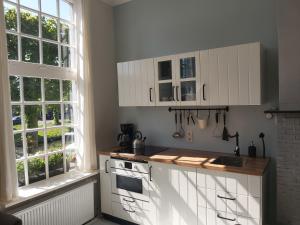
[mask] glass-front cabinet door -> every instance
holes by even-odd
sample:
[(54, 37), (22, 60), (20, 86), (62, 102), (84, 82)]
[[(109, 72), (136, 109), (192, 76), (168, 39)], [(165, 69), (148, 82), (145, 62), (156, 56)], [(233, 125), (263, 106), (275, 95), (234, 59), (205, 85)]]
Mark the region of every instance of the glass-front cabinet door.
[(200, 95), (199, 90), (200, 75), (199, 70), (199, 52), (191, 52), (193, 53), (189, 53), (177, 55), (177, 68), (178, 74), (177, 81), (178, 87), (177, 87), (181, 105), (197, 105), (199, 100)]
[(160, 57), (155, 59), (155, 65), (156, 87), (157, 92), (156, 97), (156, 104), (162, 106), (167, 106), (178, 105), (180, 101), (179, 102), (179, 98), (178, 87), (176, 90), (176, 79), (177, 75), (176, 68), (176, 56), (167, 56), (163, 57)]

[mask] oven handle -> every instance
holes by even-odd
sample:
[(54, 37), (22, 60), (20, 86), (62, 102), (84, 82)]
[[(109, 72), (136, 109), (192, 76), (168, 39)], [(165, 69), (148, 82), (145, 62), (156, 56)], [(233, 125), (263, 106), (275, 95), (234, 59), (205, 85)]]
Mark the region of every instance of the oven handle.
[(143, 179), (145, 177), (141, 176), (127, 175), (121, 173), (115, 172), (110, 172), (113, 174), (125, 177), (127, 177), (139, 179)]

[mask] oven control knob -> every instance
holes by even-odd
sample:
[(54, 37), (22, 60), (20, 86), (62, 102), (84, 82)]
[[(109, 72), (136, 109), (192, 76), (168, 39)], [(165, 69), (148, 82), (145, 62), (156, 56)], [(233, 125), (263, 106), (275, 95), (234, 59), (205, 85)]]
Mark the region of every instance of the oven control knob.
[(122, 169), (124, 167), (122, 163), (119, 164), (119, 165)]
[(134, 168), (136, 170), (138, 170), (138, 166), (135, 165)]

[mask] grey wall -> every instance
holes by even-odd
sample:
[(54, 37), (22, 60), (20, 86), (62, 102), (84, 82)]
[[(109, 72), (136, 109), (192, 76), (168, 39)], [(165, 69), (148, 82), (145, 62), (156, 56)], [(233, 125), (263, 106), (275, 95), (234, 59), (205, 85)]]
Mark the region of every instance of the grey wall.
[(91, 32), (90, 40), (92, 52), (92, 69), (94, 88), (95, 116), (96, 138), (97, 149), (109, 147), (115, 144), (116, 133), (118, 128), (117, 126), (118, 122), (116, 119), (118, 115), (117, 78), (116, 74), (115, 59), (113, 13), (112, 7), (105, 4), (98, 0), (88, 0), (88, 6), (93, 22), (90, 24), (92, 33)]
[[(268, 155), (274, 158), (276, 154), (276, 125), (274, 120), (266, 120), (263, 111), (277, 104), (278, 100), (278, 74), (276, 17), (275, 0), (194, 0), (134, 0), (126, 4), (114, 8), (116, 57), (117, 61), (125, 61), (191, 51), (198, 49), (205, 49), (258, 41), (262, 43), (265, 49), (264, 63), (265, 67), (264, 80), (264, 88), (266, 96), (266, 104), (258, 107), (231, 107), (228, 116), (228, 126), (231, 133), (239, 130), (241, 137), (241, 150), (243, 154), (247, 154), (247, 148), (252, 139), (258, 146), (259, 152), (261, 152), (261, 144), (258, 138), (259, 131), (265, 132)], [(185, 128), (193, 131), (193, 142), (189, 143), (184, 140), (175, 140), (170, 136), (175, 129), (173, 114), (169, 114), (166, 107), (121, 108), (119, 114), (119, 122), (134, 122), (147, 137), (147, 143), (168, 146), (181, 147), (223, 152), (233, 152), (235, 141), (226, 142), (212, 136), (215, 123), (211, 121), (209, 129), (202, 131), (195, 127)], [(275, 192), (275, 164), (273, 160), (272, 167), (272, 180), (269, 192), (271, 200), (269, 202), (271, 218), (274, 218)]]
[(278, 31), (279, 39), (278, 37), (279, 49), (279, 61), (280, 99), (280, 109), (287, 109), (300, 110), (300, 97), (299, 93), (300, 85), (300, 65), (299, 61), (300, 53), (300, 42), (299, 44), (300, 36), (300, 0), (284, 0), (286, 1), (277, 0), (278, 4)]

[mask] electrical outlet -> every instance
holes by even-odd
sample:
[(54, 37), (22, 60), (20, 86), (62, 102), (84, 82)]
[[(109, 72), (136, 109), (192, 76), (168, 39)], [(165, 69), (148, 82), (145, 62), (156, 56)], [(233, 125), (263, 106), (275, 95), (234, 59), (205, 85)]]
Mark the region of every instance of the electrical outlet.
[(186, 133), (186, 139), (188, 142), (192, 142), (193, 140), (193, 134), (192, 130), (188, 130)]

